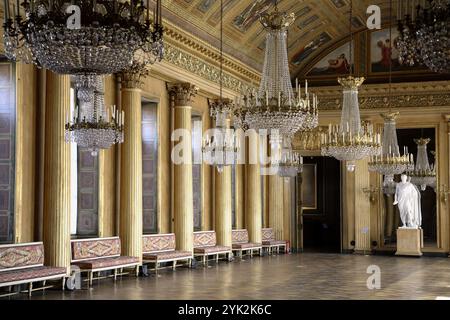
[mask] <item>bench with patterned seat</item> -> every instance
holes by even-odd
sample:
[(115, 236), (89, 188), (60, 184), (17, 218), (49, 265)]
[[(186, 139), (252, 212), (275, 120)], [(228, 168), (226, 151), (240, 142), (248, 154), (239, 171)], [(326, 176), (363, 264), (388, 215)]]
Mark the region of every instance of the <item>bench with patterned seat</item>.
[[(76, 265), (80, 268), (80, 272), (87, 272), (88, 274), (89, 285), (91, 286), (94, 278), (93, 276), (94, 272), (99, 272), (110, 270), (114, 270), (114, 280), (117, 280), (118, 271), (123, 274), (123, 268), (135, 268), (137, 277), (139, 273), (140, 259), (137, 257), (121, 256), (121, 245), (119, 237), (111, 237), (109, 238), (103, 238), (79, 239), (71, 241), (72, 257), (72, 265)], [(100, 280), (100, 277), (95, 278)]]
[(283, 248), (284, 253), (288, 252), (287, 251), (287, 241), (283, 240), (276, 240), (274, 232), (272, 228), (263, 228), (262, 231), (262, 242), (263, 248), (267, 249), (269, 254), (272, 254), (274, 249), (278, 253), (280, 252), (280, 248)]
[[(65, 278), (67, 274), (66, 268), (44, 266), (44, 247), (42, 242), (31, 243), (0, 245), (0, 287), (10, 287), (22, 284), (29, 284), (28, 292), (31, 297), (32, 291), (41, 290), (51, 287), (46, 285), (46, 280), (53, 280), (62, 279), (62, 288), (64, 288)], [(33, 282), (43, 282), (42, 287), (33, 289)], [(16, 293), (8, 293), (0, 296), (8, 296)]]
[(260, 243), (253, 243), (249, 242), (249, 240), (248, 231), (244, 229), (239, 229), (241, 230), (232, 230), (232, 249), (238, 253), (238, 256), (242, 258), (243, 252), (249, 252), (251, 257), (252, 255), (253, 257), (253, 251), (257, 251), (261, 257), (262, 253), (262, 244)]
[(212, 255), (215, 256), (216, 263), (218, 262), (220, 255), (224, 255), (227, 260), (230, 260), (232, 256), (232, 250), (230, 247), (222, 246), (218, 246), (216, 240), (216, 235), (215, 231), (199, 231), (194, 233), (194, 257), (198, 256), (202, 257), (202, 261), (204, 265), (207, 265), (208, 260), (208, 256)]
[(155, 263), (155, 271), (156, 273), (161, 263), (168, 262), (173, 262), (173, 269), (175, 270), (178, 261), (187, 261), (190, 267), (193, 256), (192, 252), (184, 251), (176, 251), (176, 241), (175, 234), (171, 233), (172, 234), (163, 234), (143, 235), (143, 263)]

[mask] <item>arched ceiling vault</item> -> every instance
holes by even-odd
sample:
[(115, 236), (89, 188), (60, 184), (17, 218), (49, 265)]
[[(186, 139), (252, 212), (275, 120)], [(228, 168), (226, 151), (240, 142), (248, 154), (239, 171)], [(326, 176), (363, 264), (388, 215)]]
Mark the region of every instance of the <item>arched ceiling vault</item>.
[[(288, 41), (288, 52), (292, 77), (304, 74), (304, 69), (308, 67), (329, 49), (335, 47), (337, 43), (341, 43), (349, 36), (349, 18), (350, 0), (282, 0), (278, 2), (279, 11), (294, 12), (297, 18), (294, 24), (289, 28)], [(260, 71), (262, 67), (264, 52), (265, 33), (258, 20), (258, 14), (273, 10), (275, 0), (224, 0), (224, 52), (238, 59), (251, 68)], [(167, 0), (163, 1), (165, 18), (194, 35), (218, 47), (220, 31), (220, 0)], [(354, 32), (366, 31), (367, 7), (374, 4), (379, 5), (382, 11), (382, 21), (385, 23), (389, 21), (389, 0), (353, 0), (354, 11), (352, 23)], [(393, 0), (393, 15), (396, 15), (397, 0)]]

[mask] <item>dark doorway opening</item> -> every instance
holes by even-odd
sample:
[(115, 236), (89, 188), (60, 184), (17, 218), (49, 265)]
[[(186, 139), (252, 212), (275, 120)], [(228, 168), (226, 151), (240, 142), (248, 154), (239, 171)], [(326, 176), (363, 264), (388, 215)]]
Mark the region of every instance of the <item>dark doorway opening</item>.
[(340, 166), (340, 162), (332, 158), (318, 157), (309, 157), (304, 159), (304, 169), (302, 186), (303, 200), (303, 247), (304, 251), (339, 253), (341, 252), (341, 198), (340, 189), (341, 183)]

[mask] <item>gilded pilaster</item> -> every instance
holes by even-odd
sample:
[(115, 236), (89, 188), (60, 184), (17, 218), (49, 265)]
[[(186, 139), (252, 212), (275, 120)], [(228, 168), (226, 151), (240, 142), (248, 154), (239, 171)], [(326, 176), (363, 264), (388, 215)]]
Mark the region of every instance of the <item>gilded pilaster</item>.
[(70, 198), (71, 193), (70, 186), (70, 145), (64, 141), (64, 133), (65, 117), (69, 111), (70, 107), (70, 79), (68, 75), (61, 76), (48, 71), (46, 73), (46, 110), (45, 119), (46, 127), (45, 131), (44, 182), (43, 238), (45, 249), (45, 264), (51, 266), (66, 267), (69, 272), (71, 258), (70, 253)]
[(174, 163), (173, 170), (173, 195), (174, 231), (176, 235), (176, 239), (177, 249), (185, 251), (193, 251), (193, 205), (192, 164), (191, 109), (192, 100), (198, 90), (195, 86), (189, 83), (175, 83), (167, 85), (171, 100), (171, 104), (174, 109), (174, 130), (180, 129), (185, 130), (187, 134), (183, 135), (182, 140), (183, 151), (182, 156), (186, 159), (191, 159), (180, 163)]
[(253, 130), (249, 130), (248, 133), (249, 137), (248, 142), (248, 152), (247, 173), (247, 193), (246, 198), (247, 202), (246, 213), (246, 225), (249, 235), (249, 240), (254, 243), (261, 243), (262, 239), (262, 219), (261, 196), (262, 198), (261, 189), (261, 178), (259, 152), (259, 140), (258, 133)]
[(123, 75), (122, 79), (121, 96), (121, 101), (122, 109), (125, 113), (124, 134), (124, 142), (121, 146), (120, 167), (120, 211), (119, 234), (121, 241), (123, 255), (132, 256), (142, 259), (142, 236), (143, 232), (142, 197), (142, 138), (141, 125), (142, 121), (141, 92), (139, 81), (134, 81), (132, 76), (130, 79), (127, 75)]

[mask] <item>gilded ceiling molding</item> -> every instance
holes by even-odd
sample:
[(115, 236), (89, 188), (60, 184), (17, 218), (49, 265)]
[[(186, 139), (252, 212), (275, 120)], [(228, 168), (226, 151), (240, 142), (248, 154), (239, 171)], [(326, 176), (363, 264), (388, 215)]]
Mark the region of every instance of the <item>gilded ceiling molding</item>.
[[(186, 51), (202, 60), (206, 63), (219, 66), (220, 62), (220, 52), (217, 48), (193, 35), (183, 31), (178, 27), (168, 21), (164, 21), (165, 31), (165, 35), (164, 35), (166, 44)], [(245, 82), (254, 83), (252, 82), (259, 83), (261, 78), (260, 72), (251, 68), (247, 65), (236, 59), (224, 53), (224, 58), (223, 65), (225, 70)]]
[[(428, 108), (435, 107), (450, 106), (450, 81), (434, 81), (436, 82), (416, 83), (410, 83), (394, 84), (392, 88), (392, 97), (391, 104), (393, 108)], [(360, 109), (384, 109), (389, 107), (389, 101), (388, 96), (389, 88), (388, 84), (375, 84), (373, 85), (364, 85), (359, 89), (360, 105)], [(317, 94), (319, 99), (319, 109), (324, 111), (329, 110), (337, 110), (341, 109), (342, 99), (342, 88), (337, 87), (312, 88), (311, 91)]]
[[(220, 69), (217, 67), (207, 63), (198, 57), (188, 53), (166, 42), (165, 53), (165, 61), (207, 80), (212, 82), (219, 83), (220, 77)], [(227, 73), (223, 73), (223, 86), (238, 93), (245, 92), (251, 88), (254, 88), (247, 82), (245, 82)]]

